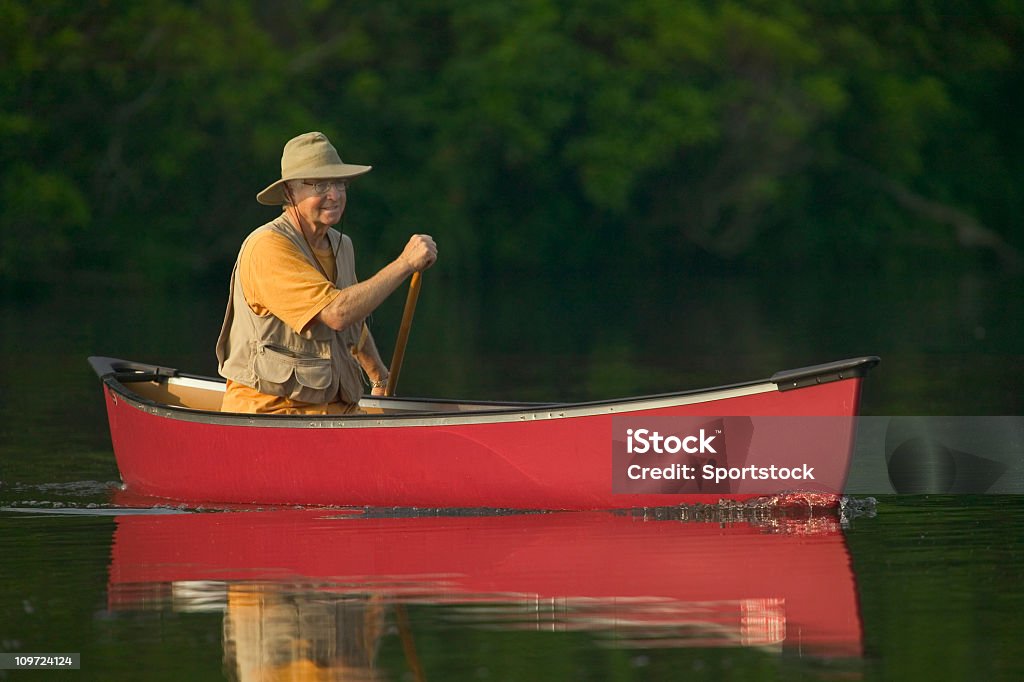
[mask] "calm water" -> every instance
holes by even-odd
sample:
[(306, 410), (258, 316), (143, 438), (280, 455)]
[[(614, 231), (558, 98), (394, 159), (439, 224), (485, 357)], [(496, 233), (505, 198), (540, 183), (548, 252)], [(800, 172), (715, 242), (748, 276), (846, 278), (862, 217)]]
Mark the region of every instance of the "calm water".
[[(82, 670), (75, 672), (0, 673), (0, 679), (256, 679), (255, 670), (302, 679), (472, 680), (851, 679), (1022, 679), (1024, 662), (1017, 649), (1024, 630), (1024, 496), (906, 496), (859, 494), (846, 515), (780, 518), (756, 509), (724, 509), (642, 516), (603, 514), (393, 518), (360, 510), (287, 510), (241, 513), (219, 510), (134, 510), (116, 506), (116, 476), (98, 384), (85, 362), (87, 354), (122, 356), (213, 374), (212, 348), (222, 307), (220, 292), (172, 297), (79, 290), (69, 297), (5, 300), (0, 310), (0, 651), (81, 652)], [(510, 399), (601, 398), (760, 378), (780, 369), (861, 354), (881, 354), (883, 362), (866, 383), (863, 411), (871, 415), (1021, 415), (1024, 335), (1019, 283), (976, 275), (950, 279), (876, 279), (811, 288), (794, 281), (706, 280), (658, 284), (525, 283), (456, 295), (437, 278), (426, 281), (399, 392)], [(385, 350), (401, 310), (398, 300), (377, 314), (376, 327)]]

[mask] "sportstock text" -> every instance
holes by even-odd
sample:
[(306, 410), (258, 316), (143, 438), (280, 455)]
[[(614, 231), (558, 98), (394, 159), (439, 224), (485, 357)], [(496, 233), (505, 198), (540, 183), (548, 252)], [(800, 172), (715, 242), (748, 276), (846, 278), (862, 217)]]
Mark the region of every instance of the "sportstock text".
[[(626, 452), (631, 455), (640, 454), (677, 454), (681, 452), (693, 455), (718, 455), (713, 442), (718, 434), (709, 434), (702, 427), (697, 435), (691, 435), (681, 438), (675, 435), (664, 436), (655, 430), (628, 428), (626, 432)], [(778, 467), (774, 465), (759, 467), (752, 465), (741, 467), (719, 467), (709, 463), (700, 468), (702, 480), (719, 482), (726, 480), (814, 480), (814, 467), (809, 467), (805, 464), (799, 467)], [(666, 467), (645, 467), (632, 463), (627, 470), (627, 477), (632, 480), (661, 479), (696, 480), (697, 466), (676, 463)]]

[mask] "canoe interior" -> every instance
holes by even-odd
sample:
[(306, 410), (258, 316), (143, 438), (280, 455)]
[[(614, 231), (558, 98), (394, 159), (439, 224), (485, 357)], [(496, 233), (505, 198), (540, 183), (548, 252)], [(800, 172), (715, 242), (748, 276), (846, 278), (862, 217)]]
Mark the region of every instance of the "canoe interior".
[[(133, 395), (154, 405), (208, 413), (221, 411), (226, 384), (222, 379), (183, 373), (171, 368), (114, 358), (96, 356), (88, 359), (98, 376), (106, 381), (114, 379), (113, 390), (124, 391), (127, 397)], [(712, 388), (613, 401), (576, 404), (585, 413), (606, 412), (612, 404), (629, 411), (710, 402), (768, 391), (786, 391), (840, 380), (863, 377), (880, 360), (873, 355), (778, 372), (768, 379)], [(517, 411), (573, 407), (562, 403), (535, 403), (451, 400), (428, 398), (404, 398), (365, 396), (358, 403), (366, 414), (392, 416), (495, 412), (512, 414)]]
[[(226, 384), (217, 380), (192, 377), (162, 377), (158, 379), (126, 382), (126, 386), (140, 397), (164, 405), (204, 411), (220, 412)], [(470, 412), (492, 410), (498, 407), (523, 407), (524, 404), (512, 403), (429, 401), (389, 398), (383, 399), (365, 395), (358, 404), (367, 414), (404, 414)]]

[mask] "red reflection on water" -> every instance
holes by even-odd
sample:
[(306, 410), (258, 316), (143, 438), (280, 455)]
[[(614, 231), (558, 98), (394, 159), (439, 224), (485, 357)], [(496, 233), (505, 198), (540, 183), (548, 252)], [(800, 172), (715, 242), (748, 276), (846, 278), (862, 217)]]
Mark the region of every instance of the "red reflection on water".
[(712, 646), (753, 646), (796, 651), (805, 655), (860, 657), (862, 642), (855, 581), (845, 540), (835, 516), (724, 521), (647, 520), (630, 515), (606, 513), (562, 513), (503, 516), (368, 518), (333, 509), (118, 516), (109, 571), (109, 606), (113, 609), (158, 608), (206, 608), (241, 609), (257, 601), (265, 606), (281, 595), (316, 594), (321, 600), (361, 598), (363, 608), (407, 603), (457, 605), (461, 621), (493, 627), (586, 630), (608, 635), (611, 645), (647, 647)]

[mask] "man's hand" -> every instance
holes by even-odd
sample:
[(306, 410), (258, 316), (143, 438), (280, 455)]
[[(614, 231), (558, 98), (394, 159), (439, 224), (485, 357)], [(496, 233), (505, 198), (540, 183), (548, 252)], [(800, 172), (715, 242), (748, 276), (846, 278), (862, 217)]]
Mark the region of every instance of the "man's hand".
[(417, 234), (412, 236), (400, 256), (414, 271), (422, 271), (432, 266), (437, 259), (437, 247), (434, 241), (430, 235)]

